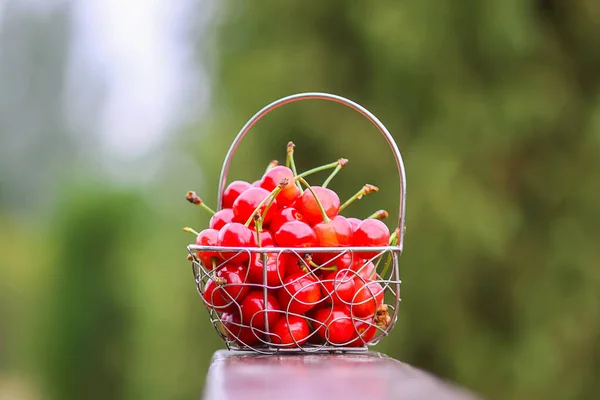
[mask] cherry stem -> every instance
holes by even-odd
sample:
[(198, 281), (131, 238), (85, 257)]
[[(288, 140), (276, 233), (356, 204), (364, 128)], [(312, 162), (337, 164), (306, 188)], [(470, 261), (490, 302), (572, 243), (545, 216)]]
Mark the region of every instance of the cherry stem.
[(322, 187), (326, 188), (331, 181), (337, 174), (340, 170), (346, 166), (348, 162), (348, 160), (343, 158), (339, 158), (337, 162), (337, 166), (335, 168), (329, 176), (324, 182), (322, 185)]
[(300, 182), (306, 186), (307, 188), (312, 194), (321, 212), (324, 224), (325, 223), (329, 223), (331, 220), (327, 215), (325, 210), (321, 202), (312, 188), (304, 178), (300, 177), (298, 177)]
[(212, 215), (214, 215), (215, 211), (213, 210), (205, 204), (199, 196), (193, 191), (188, 191), (186, 195), (186, 200), (191, 203), (195, 205), (197, 205), (201, 207)]
[(279, 165), (279, 164), (278, 160), (274, 160), (270, 161), (265, 171), (265, 173), (277, 166)]
[[(383, 270), (381, 274), (384, 278), (391, 264), (391, 262), (393, 255), (393, 253), (389, 253), (387, 258)], [(389, 246), (393, 246), (397, 245), (399, 232), (399, 228), (398, 227), (390, 237)], [(370, 277), (370, 279), (377, 269), (381, 260), (382, 259), (380, 259), (377, 264), (372, 273)]]
[(369, 184), (365, 184), (359, 191), (340, 206), (339, 213), (356, 200), (360, 200), (364, 195), (371, 193), (376, 192), (380, 189), (379, 188), (373, 185)]
[(377, 219), (382, 220), (388, 217), (389, 215), (387, 211), (382, 209), (383, 210), (379, 210), (367, 217), (366, 219)]
[[(287, 145), (286, 166), (292, 170), (294, 177), (298, 176), (294, 158), (294, 151), (295, 145), (291, 140)], [(294, 183), (298, 188), (300, 190), (300, 194), (304, 193), (303, 192), (301, 185), (295, 182), (294, 180)]]
[(298, 180), (299, 178), (308, 176), (315, 173), (323, 171), (329, 169), (335, 168), (339, 165), (339, 161), (337, 161), (317, 167), (313, 168), (302, 173), (296, 176), (295, 179)]
[(259, 214), (255, 214), (254, 216), (256, 231), (256, 238), (257, 246), (261, 248), (261, 244), (260, 233), (262, 230), (262, 219)]
[(248, 227), (253, 220), (255, 215), (260, 215), (258, 213), (261, 207), (265, 205), (268, 200), (271, 200), (271, 205), (275, 198), (279, 193), (289, 182), (287, 178), (284, 178), (277, 187), (272, 190), (258, 205), (248, 219), (244, 225)]
[(194, 234), (196, 236), (200, 235), (199, 234), (197, 231), (190, 227), (185, 227), (184, 226), (183, 231)]

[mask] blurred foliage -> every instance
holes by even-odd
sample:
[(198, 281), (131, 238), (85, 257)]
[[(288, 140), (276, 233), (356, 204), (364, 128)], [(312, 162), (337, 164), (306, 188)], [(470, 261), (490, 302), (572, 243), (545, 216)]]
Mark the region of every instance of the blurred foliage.
[[(197, 38), (203, 57), (209, 55), (212, 96), (211, 111), (164, 146), (162, 157), (171, 162), (183, 156), (194, 156), (204, 172), (198, 176), (176, 163), (162, 171), (151, 184), (126, 188), (96, 177), (80, 155), (88, 142), (72, 140), (56, 105), (66, 44), (65, 13), (52, 16), (54, 24), (21, 19), (10, 36), (26, 38), (16, 46), (2, 36), (0, 86), (20, 88), (9, 62), (17, 57), (46, 67), (25, 73), (38, 79), (19, 97), (0, 91), (0, 266), (0, 396), (29, 399), (115, 398), (198, 398), (212, 352), (222, 345), (209, 323), (194, 288), (184, 246), (191, 239), (179, 231), (181, 226), (204, 227), (207, 217), (183, 203), (182, 193), (193, 188), (213, 207), (221, 162), (235, 134), (252, 114), (274, 99), (296, 92), (325, 91), (350, 97), (377, 115), (395, 136), (406, 163), (408, 185), (406, 250), (401, 259), (403, 298), (398, 326), (376, 349), (464, 385), (491, 399), (597, 399), (600, 395), (600, 233), (600, 46), (600, 3), (589, 0), (484, 1), (476, 0), (265, 2), (261, 6), (234, 0), (222, 3), (212, 38)], [(398, 179), (391, 153), (384, 140), (363, 117), (337, 104), (311, 101), (281, 107), (256, 125), (237, 151), (228, 179), (256, 180), (271, 158), (284, 159), (286, 142), (295, 141), (298, 167), (303, 170), (344, 156), (351, 161), (331, 185), (345, 198), (367, 182), (381, 187), (380, 192), (354, 204), (347, 212), (362, 217), (381, 207), (390, 211), (389, 227), (397, 219)], [(20, 199), (45, 206), (34, 212), (25, 211)], [(52, 201), (42, 201), (45, 187), (53, 193)], [(21, 108), (32, 110), (26, 118), (16, 119)], [(48, 48), (58, 49), (52, 57), (43, 52)]]

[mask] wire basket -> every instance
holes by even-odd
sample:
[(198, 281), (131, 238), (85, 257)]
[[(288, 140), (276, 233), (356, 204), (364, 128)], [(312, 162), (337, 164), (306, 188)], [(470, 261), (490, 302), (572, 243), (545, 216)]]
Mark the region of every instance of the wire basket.
[[(397, 245), (380, 247), (320, 247), (310, 248), (201, 246), (194, 244), (187, 246), (192, 262), (192, 269), (198, 291), (208, 311), (211, 322), (229, 350), (249, 350), (265, 354), (284, 352), (366, 351), (369, 346), (376, 344), (393, 329), (397, 319), (400, 295), (399, 257), (402, 253), (405, 229), (405, 203), (406, 183), (404, 166), (400, 152), (393, 138), (384, 125), (371, 113), (359, 104), (340, 96), (324, 93), (300, 93), (276, 100), (259, 111), (244, 125), (234, 140), (225, 158), (221, 171), (217, 204), (220, 211), (231, 161), (241, 141), (256, 122), (268, 113), (281, 106), (298, 101), (316, 99), (337, 102), (358, 111), (376, 126), (386, 139), (395, 157), (400, 181)], [(224, 261), (217, 265), (202, 265), (201, 256), (216, 252)], [(283, 309), (270, 306), (280, 298), (286, 305)], [(283, 269), (298, 268), (292, 276), (279, 273)], [(345, 307), (349, 312), (339, 313), (339, 307)], [(352, 285), (353, 289), (347, 292), (344, 288)]]

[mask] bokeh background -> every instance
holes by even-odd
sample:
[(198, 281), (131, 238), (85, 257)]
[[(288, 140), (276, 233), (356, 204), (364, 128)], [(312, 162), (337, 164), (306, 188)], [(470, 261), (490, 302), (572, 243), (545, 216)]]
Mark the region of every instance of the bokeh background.
[[(214, 207), (219, 168), (231, 140), (250, 115), (272, 100), (295, 92), (326, 91), (346, 96), (366, 106), (390, 128), (404, 155), (408, 177), (407, 234), (401, 265), (404, 298), (397, 329), (375, 349), (470, 388), (490, 399), (600, 399), (600, 3), (593, 0), (474, 0), (262, 2), (190, 0), (2, 0), (0, 8), (0, 399), (198, 399), (212, 353), (222, 346), (196, 293), (185, 248), (191, 238), (181, 226), (205, 227), (208, 217), (184, 201), (185, 191), (195, 189)], [(239, 149), (230, 178), (254, 180), (271, 159), (284, 159), (287, 140), (296, 142), (298, 168), (307, 169), (343, 156), (351, 161), (332, 185), (345, 198), (368, 181), (382, 190), (347, 209), (361, 218), (382, 207), (390, 211), (390, 228), (397, 217), (398, 178), (390, 150), (374, 128), (350, 110), (334, 103), (302, 102), (278, 110), (259, 123)]]

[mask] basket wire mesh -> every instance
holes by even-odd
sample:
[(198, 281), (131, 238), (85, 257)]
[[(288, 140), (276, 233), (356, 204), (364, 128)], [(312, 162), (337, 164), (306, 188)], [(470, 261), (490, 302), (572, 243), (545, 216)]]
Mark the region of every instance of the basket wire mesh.
[[(266, 114), (281, 106), (297, 101), (315, 99), (337, 102), (356, 110), (372, 122), (386, 139), (394, 155), (398, 169), (400, 184), (397, 244), (379, 247), (324, 247), (302, 248), (276, 247), (232, 247), (188, 245), (196, 287), (208, 311), (211, 322), (229, 350), (250, 350), (260, 353), (293, 352), (366, 351), (367, 347), (376, 344), (391, 331), (397, 320), (400, 295), (399, 257), (402, 253), (405, 230), (405, 208), (406, 184), (404, 164), (396, 143), (384, 125), (372, 114), (359, 104), (340, 96), (324, 93), (300, 93), (276, 100), (259, 111), (244, 125), (234, 140), (225, 158), (221, 172), (218, 195), (218, 210), (222, 209), (223, 198), (229, 167), (238, 145), (252, 127)], [(262, 293), (263, 308), (242, 320), (243, 313), (241, 300), (254, 290)], [(301, 318), (308, 322), (312, 329), (300, 338), (289, 328)], [(359, 286), (350, 299), (337, 296), (337, 289), (351, 281)], [(203, 265), (198, 254), (204, 253), (217, 253), (223, 261), (216, 265)], [(292, 282), (281, 274), (281, 265), (299, 270)], [(286, 299), (282, 309), (268, 309), (274, 297)], [(299, 294), (308, 292), (322, 294), (311, 301), (300, 298)], [(349, 314), (340, 315), (334, 311), (342, 304), (350, 310)], [(368, 318), (361, 317), (366, 310), (373, 310), (378, 303), (377, 311)], [(292, 289), (301, 279), (305, 285), (296, 293)], [(273, 331), (276, 323), (289, 329)], [(311, 262), (313, 257), (322, 261), (317, 264)], [(235, 274), (225, 275), (233, 269)], [(223, 275), (236, 278), (227, 279)], [(334, 268), (343, 265), (347, 268)], [(313, 312), (318, 307), (317, 315)]]

